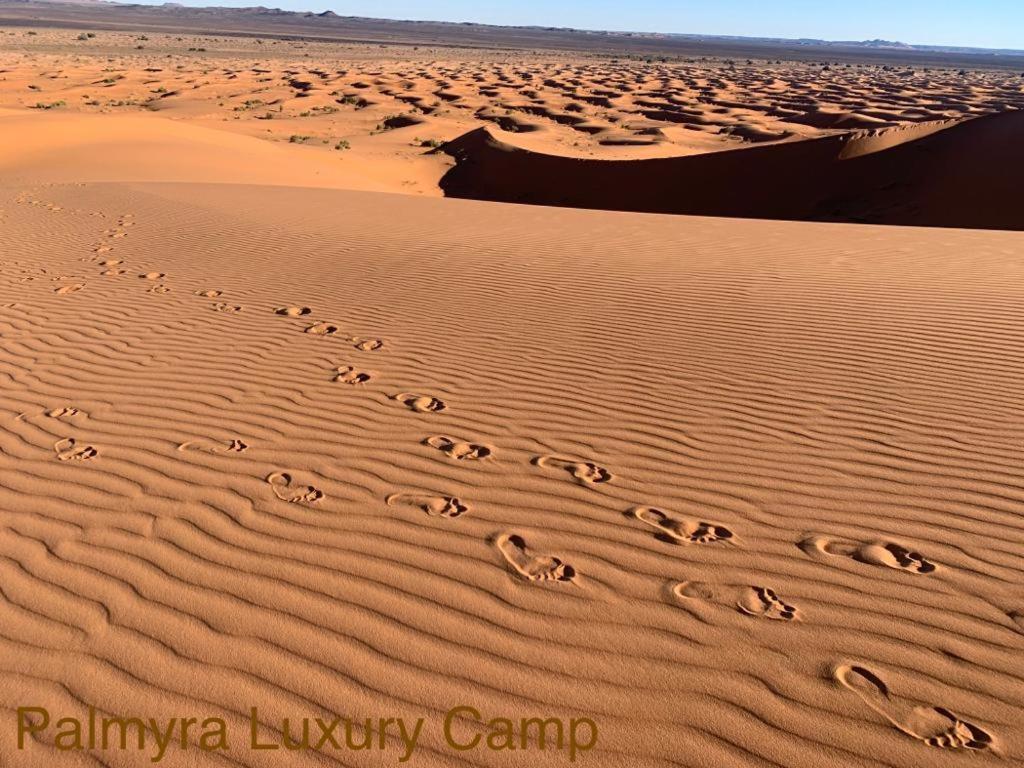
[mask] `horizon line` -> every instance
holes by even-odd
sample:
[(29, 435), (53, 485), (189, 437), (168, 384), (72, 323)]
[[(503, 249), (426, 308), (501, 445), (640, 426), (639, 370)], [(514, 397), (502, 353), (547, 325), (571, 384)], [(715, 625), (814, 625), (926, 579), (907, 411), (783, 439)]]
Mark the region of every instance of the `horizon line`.
[(339, 13), (329, 7), (321, 11), (307, 10), (288, 10), (273, 6), (257, 5), (246, 6), (190, 4), (165, 0), (161, 2), (141, 0), (126, 3), (122, 0), (85, 0), (34, 0), (44, 4), (99, 6), (125, 6), (172, 7), (198, 9), (217, 9), (241, 11), (250, 10), (265, 10), (298, 15), (325, 16), (339, 18), (417, 24), (444, 24), (448, 25), (490, 27), (498, 29), (530, 29), (628, 36), (632, 35), (643, 36), (679, 37), (795, 43), (803, 42), (835, 45), (866, 46), (871, 43), (883, 43), (878, 48), (890, 47), (917, 50), (987, 53), (992, 54), (1008, 53), (1024, 55), (1024, 48), (991, 47), (974, 45), (943, 43), (917, 43), (883, 38), (849, 39), (837, 39), (810, 37), (786, 37), (694, 32), (670, 32), (618, 29), (609, 29), (566, 26), (539, 23), (519, 24), (505, 24), (466, 20), (402, 18)]

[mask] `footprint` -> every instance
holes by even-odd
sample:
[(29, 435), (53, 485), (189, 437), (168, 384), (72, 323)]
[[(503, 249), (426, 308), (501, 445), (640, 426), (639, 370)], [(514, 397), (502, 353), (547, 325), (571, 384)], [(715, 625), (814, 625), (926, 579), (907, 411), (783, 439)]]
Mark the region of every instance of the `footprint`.
[(98, 262), (98, 266), (109, 267), (114, 267), (122, 264), (124, 260), (116, 259), (109, 259)]
[(219, 302), (212, 305), (213, 310), (215, 311), (227, 313), (236, 313), (242, 311), (243, 307), (236, 305), (231, 305), (223, 302)]
[(834, 669), (833, 676), (840, 685), (855, 693), (873, 710), (900, 731), (933, 747), (949, 749), (994, 750), (993, 737), (982, 729), (961, 719), (948, 709), (936, 706), (916, 706), (893, 697), (887, 685), (882, 679), (865, 667), (852, 664), (843, 664)]
[(672, 543), (698, 543), (702, 544), (734, 540), (734, 534), (723, 526), (689, 518), (674, 518), (657, 508), (646, 506), (633, 507), (627, 514), (658, 530), (655, 538)]
[(278, 308), (274, 310), (276, 314), (284, 316), (293, 317), (305, 316), (311, 313), (311, 308), (307, 307), (285, 307), (281, 308)]
[(51, 418), (69, 421), (79, 414), (88, 415), (79, 409), (71, 406), (64, 406), (66, 407), (55, 408), (43, 411), (41, 414), (31, 414), (23, 412), (19, 413), (15, 418), (19, 421), (25, 421), (34, 416), (42, 415)]
[(457, 460), (473, 460), (484, 459), (492, 455), (492, 449), (483, 445), (453, 440), (444, 436), (433, 436), (425, 439), (424, 444), (444, 452), (450, 458)]
[(160, 294), (165, 294), (171, 291), (170, 288), (162, 284), (157, 285), (152, 287), (147, 290), (147, 293)]
[(336, 368), (336, 373), (333, 381), (353, 385), (359, 385), (370, 381), (372, 377), (370, 373), (358, 371), (352, 366), (342, 366)]
[(60, 287), (55, 290), (55, 293), (62, 295), (72, 294), (81, 290), (85, 287), (84, 284), (77, 283)]
[(384, 345), (384, 341), (376, 338), (360, 338), (356, 337), (349, 340), (354, 343), (355, 348), (362, 351), (376, 351), (382, 349)]
[(583, 485), (604, 483), (612, 480), (613, 476), (607, 469), (590, 462), (580, 462), (553, 456), (541, 456), (534, 459), (536, 465), (543, 468), (554, 467), (569, 472), (579, 483)]
[(938, 567), (919, 553), (895, 543), (882, 541), (864, 543), (835, 541), (821, 536), (814, 536), (804, 539), (799, 545), (804, 552), (813, 556), (844, 556), (863, 563), (882, 566), (917, 574), (929, 574), (935, 572)]
[(81, 413), (80, 409), (69, 406), (56, 408), (45, 411), (45, 415), (50, 418), (70, 418)]
[(799, 618), (799, 608), (783, 602), (771, 588), (760, 586), (744, 586), (718, 585), (702, 582), (686, 581), (677, 584), (671, 589), (678, 599), (685, 600), (697, 599), (726, 606), (732, 605), (743, 614), (774, 620), (791, 621)]
[(437, 398), (429, 396), (407, 393), (401, 393), (392, 396), (392, 399), (396, 400), (402, 403), (412, 410), (421, 413), (438, 412), (446, 410), (447, 406), (444, 402)]
[(196, 291), (195, 295), (207, 298), (217, 298), (221, 296), (222, 292), (218, 290), (207, 290), (203, 291)]
[(444, 496), (433, 496), (422, 494), (397, 493), (387, 496), (386, 503), (390, 506), (397, 504), (414, 505), (430, 516), (438, 516), (450, 519), (455, 519), (469, 512), (469, 506), (456, 497)]
[(157, 272), (150, 272), (143, 274), (139, 275), (140, 279), (150, 280), (154, 281), (162, 279), (166, 277), (165, 273)]
[(1014, 622), (1021, 633), (1024, 633), (1024, 609), (1019, 611), (1012, 611), (1008, 613), (1009, 618)]
[(93, 252), (98, 254), (103, 253), (109, 252), (113, 250), (112, 246), (103, 244), (105, 245), (98, 245), (93, 248)]
[(324, 322), (309, 326), (305, 329), (305, 333), (310, 334), (324, 336), (334, 335), (340, 330), (338, 326)]
[(289, 503), (314, 504), (324, 498), (323, 492), (312, 486), (292, 486), (293, 479), (290, 474), (283, 472), (276, 472), (269, 475), (265, 480), (270, 484), (278, 498)]
[(243, 441), (238, 439), (234, 439), (227, 441), (218, 441), (212, 440), (200, 439), (198, 440), (188, 441), (178, 446), (178, 451), (199, 451), (214, 454), (234, 452), (239, 453), (246, 451), (249, 446)]
[(108, 269), (102, 272), (101, 271), (101, 276), (118, 276), (122, 275), (127, 274), (127, 270), (121, 269)]
[(62, 461), (70, 461), (68, 460), (82, 461), (92, 459), (98, 455), (98, 451), (91, 445), (79, 446), (77, 442), (74, 438), (66, 438), (56, 442), (53, 447), (58, 459)]
[(532, 554), (521, 536), (513, 534), (503, 534), (495, 540), (496, 547), (516, 574), (529, 581), (549, 581), (572, 582), (576, 575), (575, 569), (554, 556)]

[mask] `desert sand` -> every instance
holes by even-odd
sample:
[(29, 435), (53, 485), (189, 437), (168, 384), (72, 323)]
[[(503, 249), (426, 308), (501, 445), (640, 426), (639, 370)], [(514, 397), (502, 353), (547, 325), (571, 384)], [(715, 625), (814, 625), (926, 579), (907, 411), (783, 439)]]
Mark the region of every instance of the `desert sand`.
[(1015, 181), (1024, 171), (1019, 111), (1024, 105), (1024, 79), (1016, 71), (840, 62), (624, 57), (606, 53), (540, 52), (526, 56), (513, 51), (126, 32), (88, 32), (40, 27), (0, 30), (0, 119), (19, 140), (0, 147), (0, 171), (33, 181), (187, 181), (286, 184), (642, 212), (1021, 230)]
[[(412, 766), (569, 766), (566, 750), (451, 750), (438, 725), (452, 706), (471, 705), (487, 718), (592, 718), (601, 737), (575, 764), (606, 767), (731, 766), (987, 766), (1024, 764), (1024, 388), (1024, 234), (998, 231), (690, 216), (533, 206), (443, 197), (442, 179), (460, 167), (442, 145), (481, 132), (517, 152), (588, 162), (706, 162), (731, 152), (802, 152), (821, 143), (860, 161), (936, 139), (1019, 127), (1020, 79), (1002, 72), (932, 73), (897, 89), (870, 73), (783, 63), (770, 75), (731, 74), (726, 64), (663, 65), (552, 54), (517, 62), (507, 51), (414, 50), (297, 42), (279, 56), (242, 37), (210, 42), (103, 32), (79, 42), (76, 30), (14, 29), (0, 58), (0, 766), (141, 766), (150, 758), (128, 750), (59, 750), (51, 729), (16, 745), (16, 709), (33, 705), (66, 716), (222, 717), (241, 735), (255, 705), (261, 740), (279, 739), (284, 717), (428, 718)], [(372, 766), (397, 764), (400, 743), (394, 732), (374, 752), (169, 749), (162, 766)], [(921, 180), (907, 198), (951, 215), (946, 191), (929, 204)], [(695, 118), (697, 131), (672, 120), (636, 115), (636, 107)], [(790, 95), (793, 109), (766, 110), (770, 90)], [(1004, 200), (996, 230), (1011, 228), (1015, 202)], [(903, 132), (849, 134), (841, 125)]]

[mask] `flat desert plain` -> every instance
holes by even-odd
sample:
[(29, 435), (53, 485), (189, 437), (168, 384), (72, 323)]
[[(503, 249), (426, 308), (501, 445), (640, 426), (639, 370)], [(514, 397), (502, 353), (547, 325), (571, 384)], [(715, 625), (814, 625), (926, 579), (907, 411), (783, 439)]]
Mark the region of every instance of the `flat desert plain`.
[[(103, 718), (152, 718), (157, 731), (191, 717), (199, 722), (158, 757), (167, 766), (387, 766), (592, 766), (596, 768), (896, 766), (907, 768), (1024, 765), (1024, 238), (1018, 198), (999, 198), (1005, 175), (968, 189), (929, 172), (938, 198), (910, 193), (869, 209), (800, 199), (781, 219), (758, 207), (728, 218), (520, 205), (468, 198), (562, 188), (600, 209), (556, 163), (709, 162), (734, 150), (774, 154), (757, 166), (782, 187), (731, 186), (734, 199), (770, 199), (805, 170), (778, 163), (816, 145), (864, 169), (903, 168), (885, 193), (921, 183), (920, 147), (978, 152), (1009, 169), (1023, 96), (1018, 72), (780, 61), (660, 60), (598, 54), (12, 26), (0, 38), (0, 766), (152, 765), (157, 739), (89, 742), (88, 723)], [(225, 722), (225, 743), (199, 737), (212, 717)], [(307, 749), (284, 749), (304, 722), (312, 729)], [(413, 749), (400, 726), (424, 719)], [(544, 739), (532, 718), (557, 720)], [(853, 223), (919, 221), (931, 228)], [(871, 161), (890, 151), (906, 165)], [(333, 746), (321, 726), (338, 720)]]

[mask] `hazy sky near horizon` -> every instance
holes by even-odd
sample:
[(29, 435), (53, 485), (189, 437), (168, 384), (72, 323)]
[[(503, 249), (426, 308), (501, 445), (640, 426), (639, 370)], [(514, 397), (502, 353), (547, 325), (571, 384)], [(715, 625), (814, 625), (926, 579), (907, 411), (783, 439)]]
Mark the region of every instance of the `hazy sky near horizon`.
[(1024, 49), (1024, 0), (859, 0), (855, 3), (841, 3), (834, 0), (504, 0), (500, 2), (473, 0), (182, 0), (187, 5), (267, 6), (300, 11), (333, 11), (342, 15), (403, 19), (465, 21), (499, 24), (561, 26), (602, 30), (646, 31), (839, 40), (887, 39), (911, 43)]

